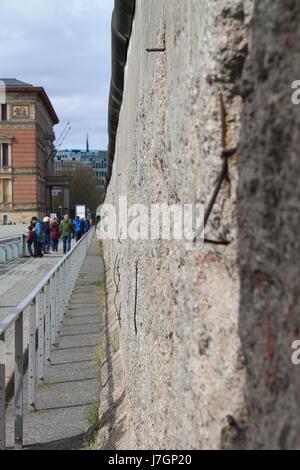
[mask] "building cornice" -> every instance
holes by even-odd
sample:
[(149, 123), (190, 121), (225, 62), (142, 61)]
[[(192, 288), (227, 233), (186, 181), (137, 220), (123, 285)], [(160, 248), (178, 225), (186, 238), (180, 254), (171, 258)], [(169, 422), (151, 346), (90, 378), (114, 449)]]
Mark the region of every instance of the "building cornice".
[(7, 88), (6, 89), (6, 93), (31, 94), (35, 94), (40, 98), (46, 109), (54, 125), (59, 123), (59, 119), (54, 109), (50, 100), (43, 87), (9, 87)]

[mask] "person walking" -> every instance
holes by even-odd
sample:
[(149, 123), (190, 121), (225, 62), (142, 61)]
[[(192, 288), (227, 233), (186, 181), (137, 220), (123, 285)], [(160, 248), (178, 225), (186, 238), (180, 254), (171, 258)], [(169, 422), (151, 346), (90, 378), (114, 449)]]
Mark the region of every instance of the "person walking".
[(35, 250), (34, 256), (37, 257), (42, 258), (43, 256), (43, 252), (45, 240), (45, 236), (44, 231), (43, 222), (36, 217), (33, 217), (31, 221), (32, 226), (33, 224), (34, 230), (34, 252)]
[(44, 253), (46, 254), (50, 254), (50, 242), (51, 244), (50, 237), (50, 219), (49, 217), (45, 217), (43, 220), (43, 224), (45, 238), (44, 245)]
[(63, 250), (64, 254), (67, 254), (71, 249), (71, 243), (72, 235), (74, 232), (74, 226), (68, 215), (65, 215), (65, 216), (60, 225), (60, 233), (62, 237), (63, 241)]
[(32, 248), (34, 241), (34, 229), (33, 225), (30, 225), (28, 228), (26, 238), (27, 247), (30, 257), (34, 257), (34, 254)]
[(51, 247), (52, 251), (57, 253), (58, 251), (59, 241), (60, 233), (58, 220), (55, 218), (51, 220), (50, 225), (50, 233)]
[(79, 216), (77, 216), (73, 223), (74, 227), (75, 237), (77, 243), (82, 237), (84, 233), (84, 225), (82, 221), (80, 220)]

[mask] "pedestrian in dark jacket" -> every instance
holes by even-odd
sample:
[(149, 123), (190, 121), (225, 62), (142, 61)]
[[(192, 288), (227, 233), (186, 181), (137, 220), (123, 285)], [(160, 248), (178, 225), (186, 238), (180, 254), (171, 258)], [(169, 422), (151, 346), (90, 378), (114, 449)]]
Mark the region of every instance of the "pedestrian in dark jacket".
[(78, 216), (77, 216), (73, 223), (74, 227), (75, 237), (77, 243), (82, 237), (84, 233), (84, 225), (82, 221)]
[(51, 220), (50, 227), (50, 232), (51, 248), (53, 252), (58, 252), (59, 240), (60, 234), (58, 220), (55, 218)]
[(50, 254), (50, 242), (51, 244), (50, 237), (50, 219), (49, 217), (45, 217), (43, 220), (43, 226), (45, 238), (44, 243), (44, 253), (46, 254)]
[(63, 250), (64, 254), (65, 254), (71, 250), (71, 245), (72, 235), (74, 232), (74, 226), (68, 215), (66, 215), (60, 225), (60, 231), (63, 241)]
[(45, 239), (43, 223), (41, 220), (37, 219), (37, 217), (33, 217), (31, 221), (31, 222), (34, 227), (34, 252), (35, 250), (34, 256), (37, 257), (43, 257), (43, 252)]

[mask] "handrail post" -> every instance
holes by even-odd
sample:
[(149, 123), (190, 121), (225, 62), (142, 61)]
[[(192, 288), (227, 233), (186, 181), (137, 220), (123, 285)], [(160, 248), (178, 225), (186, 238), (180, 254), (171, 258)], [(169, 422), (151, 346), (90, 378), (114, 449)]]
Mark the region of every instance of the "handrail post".
[(5, 418), (6, 399), (5, 386), (5, 361), (6, 363), (5, 354), (5, 332), (0, 337), (0, 450), (5, 450), (6, 446), (6, 434), (5, 429), (6, 431)]
[(55, 290), (54, 275), (50, 280), (50, 297), (51, 325), (51, 345), (54, 346), (56, 345), (56, 337), (55, 310)]
[(63, 290), (65, 271), (65, 266), (64, 263), (61, 267), (60, 281), (59, 286), (60, 304), (60, 321), (62, 325), (64, 321), (65, 308), (64, 305), (64, 290)]
[(74, 275), (74, 261), (72, 256), (70, 256), (70, 271), (71, 275), (70, 292), (70, 297), (71, 297), (73, 289)]
[(69, 259), (67, 259), (65, 265), (66, 263), (66, 304), (67, 302), (66, 308), (68, 307), (70, 302), (69, 298), (70, 280), (70, 263)]
[(35, 395), (36, 389), (35, 391), (36, 377), (36, 299), (34, 299), (31, 304), (29, 308), (29, 356), (28, 379), (28, 402), (29, 410), (35, 409)]
[(68, 295), (67, 288), (68, 284), (67, 279), (68, 281), (67, 266), (67, 261), (65, 261), (64, 264), (64, 277), (63, 281), (64, 297), (64, 311), (66, 312), (68, 305)]
[(15, 448), (23, 448), (23, 311), (17, 320), (15, 324), (15, 393), (14, 397), (15, 405)]
[(57, 339), (60, 334), (60, 315), (59, 308), (60, 310), (59, 295), (59, 277), (60, 269), (59, 269), (54, 276), (55, 296), (55, 319), (56, 331), (55, 344)]
[(38, 336), (38, 376), (40, 381), (44, 382), (44, 361), (45, 339), (45, 290), (44, 288), (37, 298), (37, 318), (39, 319)]
[(70, 299), (73, 291), (74, 272), (74, 261), (72, 256), (70, 256), (70, 287), (69, 291)]
[(50, 283), (47, 283), (45, 287), (44, 303), (45, 319), (45, 357), (48, 362), (50, 362), (51, 342), (51, 318), (50, 305), (51, 301), (50, 290)]
[(26, 247), (27, 249), (26, 240), (26, 236), (23, 234), (21, 234), (22, 245), (23, 249), (23, 257), (26, 257)]

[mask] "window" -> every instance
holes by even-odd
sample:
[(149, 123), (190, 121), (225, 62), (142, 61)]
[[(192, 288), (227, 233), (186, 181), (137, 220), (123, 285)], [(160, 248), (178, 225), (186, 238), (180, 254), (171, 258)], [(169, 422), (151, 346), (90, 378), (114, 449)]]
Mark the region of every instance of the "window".
[(3, 121), (7, 121), (8, 119), (8, 108), (7, 104), (2, 104), (1, 107), (1, 120)]
[(9, 157), (8, 144), (2, 144), (2, 166), (4, 167), (8, 167), (9, 165)]
[(5, 203), (9, 202), (9, 184), (10, 182), (6, 180), (3, 180), (3, 202)]
[(12, 200), (12, 182), (9, 180), (8, 180), (2, 179), (4, 180), (0, 180), (0, 203), (10, 203)]
[(0, 143), (0, 167), (7, 168), (11, 166), (11, 156), (10, 145), (6, 143), (2, 143), (1, 145)]

